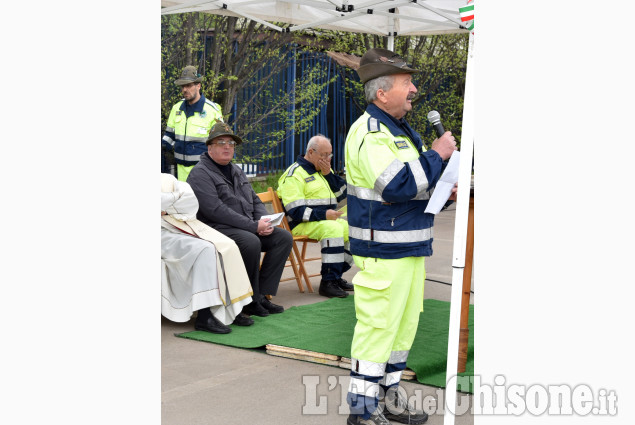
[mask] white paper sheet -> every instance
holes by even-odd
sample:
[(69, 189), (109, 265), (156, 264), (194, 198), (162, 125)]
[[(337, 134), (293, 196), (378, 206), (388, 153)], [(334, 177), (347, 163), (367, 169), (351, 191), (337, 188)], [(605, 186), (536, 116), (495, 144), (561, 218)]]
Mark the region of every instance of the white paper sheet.
[(270, 225), (275, 226), (277, 226), (281, 224), (284, 213), (274, 213), (276, 214), (266, 215), (262, 216), (261, 219), (270, 219)]
[(454, 151), (444, 171), (436, 185), (433, 193), (429, 201), (425, 213), (437, 214), (445, 204), (450, 196), (455, 185), (458, 181), (458, 176), (460, 157), (460, 151)]

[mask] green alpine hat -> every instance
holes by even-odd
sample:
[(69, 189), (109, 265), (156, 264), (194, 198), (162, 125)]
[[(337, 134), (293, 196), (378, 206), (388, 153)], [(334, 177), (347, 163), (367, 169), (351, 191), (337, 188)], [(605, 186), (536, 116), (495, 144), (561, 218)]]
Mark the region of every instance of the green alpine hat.
[(378, 77), (395, 74), (399, 74), (403, 73), (410, 74), (419, 72), (421, 71), (409, 67), (405, 60), (390, 50), (379, 48), (374, 48), (367, 51), (362, 57), (360, 62), (360, 66), (357, 71), (363, 83)]
[(201, 75), (197, 73), (196, 67), (192, 66), (186, 66), (183, 70), (180, 78), (175, 81), (176, 86), (182, 86), (191, 83), (201, 83), (203, 79)]
[(206, 145), (210, 145), (213, 139), (222, 136), (230, 136), (235, 140), (237, 145), (242, 143), (242, 139), (238, 136), (233, 133), (229, 125), (219, 120), (218, 119), (211, 129), (209, 136), (206, 142)]

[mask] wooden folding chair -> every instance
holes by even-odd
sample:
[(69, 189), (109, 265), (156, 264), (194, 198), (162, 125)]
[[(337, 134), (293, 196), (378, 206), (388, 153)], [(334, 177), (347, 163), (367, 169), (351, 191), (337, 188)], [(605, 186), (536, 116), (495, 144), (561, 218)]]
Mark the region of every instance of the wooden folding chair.
[[(306, 249), (308, 243), (319, 243), (319, 240), (312, 239), (305, 235), (293, 235), (293, 246), (292, 253), (294, 254), (299, 266), (300, 272), (305, 281), (307, 287), (312, 294), (314, 291), (310, 282), (310, 278), (313, 277), (320, 276), (322, 273), (308, 274), (305, 267), (305, 263), (311, 261), (321, 260), (321, 256), (319, 257), (306, 258)], [(271, 188), (268, 189), (273, 192), (273, 206), (275, 212), (285, 212), (281, 201), (277, 193)], [(284, 215), (282, 223), (283, 228), (291, 232), (290, 226), (287, 219), (286, 214)], [(299, 252), (297, 244), (298, 242), (302, 242), (302, 246), (301, 253)]]
[[(300, 257), (296, 245), (296, 238), (294, 235), (293, 247), (288, 259), (288, 264), (285, 264), (285, 267), (291, 267), (295, 276), (293, 277), (281, 279), (281, 282), (295, 279), (297, 283), (300, 292), (304, 294), (304, 288), (302, 284), (302, 277), (304, 277), (309, 292), (314, 292), (309, 280), (306, 271), (303, 266), (299, 262)], [(283, 212), (281, 203), (273, 188), (269, 187), (267, 192), (262, 192), (257, 194), (262, 202), (266, 204), (270, 203), (274, 213)], [(278, 227), (280, 227), (290, 231), (286, 216), (284, 216), (282, 222)]]

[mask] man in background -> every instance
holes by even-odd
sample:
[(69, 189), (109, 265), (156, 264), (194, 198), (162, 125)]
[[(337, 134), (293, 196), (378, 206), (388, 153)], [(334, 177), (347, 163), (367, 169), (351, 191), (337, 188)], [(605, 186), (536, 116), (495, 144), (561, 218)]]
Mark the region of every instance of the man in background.
[(221, 106), (205, 98), (201, 93), (201, 83), (203, 79), (194, 66), (186, 66), (183, 70), (180, 78), (174, 83), (181, 88), (183, 99), (173, 106), (169, 115), (162, 141), (162, 146), (169, 150), (174, 150), (174, 156), (177, 166), (177, 176), (179, 181), (186, 181), (193, 166), (199, 161), (200, 155), (207, 150), (205, 143), (213, 124), (218, 120), (223, 120)]

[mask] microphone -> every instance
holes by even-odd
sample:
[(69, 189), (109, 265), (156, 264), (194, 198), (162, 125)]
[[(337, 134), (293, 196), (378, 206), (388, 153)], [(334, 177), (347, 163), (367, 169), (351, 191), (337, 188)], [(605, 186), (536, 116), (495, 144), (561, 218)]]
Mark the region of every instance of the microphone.
[(427, 117), (429, 121), (432, 125), (436, 133), (437, 137), (441, 137), (445, 132), (443, 125), (441, 124), (440, 115), (437, 111), (433, 110), (428, 113)]

